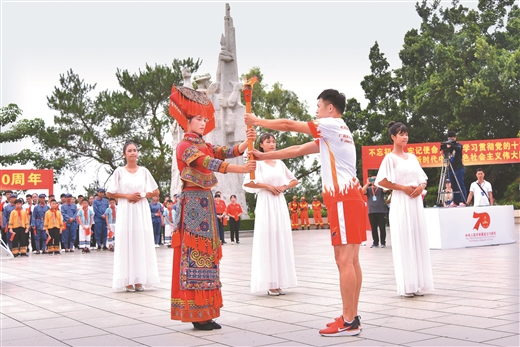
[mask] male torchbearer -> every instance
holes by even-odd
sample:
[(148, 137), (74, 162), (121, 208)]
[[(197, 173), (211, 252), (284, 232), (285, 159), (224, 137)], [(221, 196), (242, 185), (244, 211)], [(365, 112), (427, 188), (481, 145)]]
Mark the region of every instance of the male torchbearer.
[(315, 140), (301, 145), (292, 146), (278, 151), (268, 152), (253, 151), (254, 157), (259, 160), (278, 159), (284, 159), (311, 154), (319, 153), (321, 158), (321, 168), (324, 202), (328, 211), (331, 236), (336, 262), (339, 272), (340, 286), (343, 308), (342, 315), (326, 325), (328, 327), (319, 331), (322, 336), (358, 335), (361, 331), (361, 324), (357, 311), (362, 278), (361, 268), (359, 262), (359, 252), (360, 244), (366, 240), (365, 215), (365, 205), (359, 181), (356, 176), (356, 152), (352, 134), (342, 118), (346, 103), (345, 95), (340, 93), (336, 90), (329, 89), (323, 91), (318, 97), (317, 120), (308, 122), (303, 122), (284, 119), (269, 120), (257, 118), (254, 114), (245, 114), (244, 119), (247, 126), (257, 126), (280, 131), (291, 131), (309, 134), (314, 136)]
[(95, 237), (97, 244), (97, 250), (109, 250), (106, 246), (107, 234), (107, 226), (105, 216), (105, 212), (109, 205), (108, 199), (104, 198), (105, 190), (99, 187), (97, 197), (93, 200), (92, 205), (94, 212), (94, 225)]

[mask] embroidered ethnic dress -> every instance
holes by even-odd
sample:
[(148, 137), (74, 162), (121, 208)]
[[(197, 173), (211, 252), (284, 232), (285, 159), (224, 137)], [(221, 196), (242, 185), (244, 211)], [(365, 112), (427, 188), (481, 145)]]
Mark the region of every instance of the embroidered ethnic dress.
[(214, 172), (225, 173), (229, 164), (223, 161), (227, 158), (233, 158), (239, 156), (238, 145), (231, 148), (216, 146), (207, 143), (198, 135), (191, 133), (186, 133), (182, 141), (177, 146), (176, 155), (180, 176), (183, 181), (195, 184), (198, 187), (185, 187), (179, 198), (179, 205), (172, 236), (172, 246), (174, 253), (172, 276), (171, 307), (171, 319), (186, 322), (204, 322), (220, 316), (220, 310), (222, 303), (219, 263), (222, 256), (221, 242), (219, 236), (214, 201), (210, 189), (216, 185), (217, 181)]

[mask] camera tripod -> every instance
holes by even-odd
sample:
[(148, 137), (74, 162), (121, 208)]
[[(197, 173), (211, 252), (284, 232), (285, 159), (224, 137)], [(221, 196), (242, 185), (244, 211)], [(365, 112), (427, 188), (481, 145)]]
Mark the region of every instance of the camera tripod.
[(439, 181), (437, 201), (436, 203), (438, 207), (444, 206), (442, 196), (446, 194), (444, 190), (445, 184), (448, 177), (448, 169), (451, 171), (456, 182), (459, 190), (457, 191), (453, 191), (452, 194), (462, 194), (462, 201), (466, 202), (466, 198), (462, 192), (461, 187), (451, 163), (448, 156), (445, 153), (441, 169), (441, 172)]

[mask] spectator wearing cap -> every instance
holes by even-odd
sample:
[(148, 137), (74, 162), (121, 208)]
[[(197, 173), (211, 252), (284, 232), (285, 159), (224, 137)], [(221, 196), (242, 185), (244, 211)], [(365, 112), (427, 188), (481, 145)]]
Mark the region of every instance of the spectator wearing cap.
[(453, 201), (453, 190), (452, 186), (451, 181), (450, 179), (446, 179), (445, 184), (445, 188), (443, 193), (441, 197), (444, 207), (448, 207)]
[(117, 218), (117, 213), (116, 198), (109, 198), (109, 206), (105, 212), (105, 217), (107, 225), (107, 242), (109, 250), (113, 252), (114, 251), (115, 241), (116, 222)]
[(310, 230), (310, 226), (308, 214), (308, 209), (309, 207), (305, 197), (301, 197), (299, 204), (300, 216), (301, 226), (303, 231), (305, 226)]
[(74, 252), (74, 245), (76, 237), (77, 222), (76, 218), (78, 211), (77, 207), (73, 198), (72, 194), (66, 194), (66, 203), (61, 206), (61, 211), (63, 218), (64, 229), (61, 236), (63, 248), (65, 248), (65, 252)]
[(49, 200), (50, 209), (46, 212), (44, 222), (44, 229), (47, 234), (49, 239), (48, 250), (48, 254), (53, 255), (61, 255), (60, 250), (59, 244), (61, 235), (64, 228), (63, 218), (59, 209), (58, 208), (56, 200), (52, 199), (53, 200)]
[(61, 206), (67, 203), (67, 195), (66, 193), (62, 193), (60, 196), (60, 204), (59, 202), (58, 207), (60, 210), (61, 212)]
[(105, 212), (109, 206), (108, 200), (104, 197), (105, 193), (105, 189), (99, 187), (97, 197), (93, 200), (92, 204), (94, 212), (94, 224), (95, 237), (97, 245), (97, 250), (109, 250), (106, 246), (107, 234), (107, 225), (105, 217)]
[(17, 257), (19, 255), (24, 256), (28, 256), (27, 251), (27, 238), (25, 234), (29, 232), (30, 224), (29, 219), (26, 211), (22, 207), (23, 202), (22, 199), (15, 199), (15, 209), (11, 211), (9, 220), (8, 224), (9, 230), (13, 235), (11, 236), (12, 240), (12, 252), (13, 256)]
[[(2, 217), (3, 221), (3, 227), (4, 227), (2, 236), (5, 241), (9, 247), (9, 249), (12, 249), (12, 243), (10, 237), (9, 235), (8, 237), (8, 229), (9, 231), (8, 225), (11, 213), (15, 208), (15, 204), (16, 196), (11, 192), (9, 195), (9, 200), (4, 205)], [(7, 191), (6, 194), (7, 196)]]
[(318, 196), (314, 196), (311, 205), (313, 212), (313, 216), (315, 224), (317, 229), (323, 229), (323, 220), (321, 215), (321, 211), (323, 207), (322, 201), (318, 200)]
[(299, 204), (297, 200), (297, 196), (293, 196), (292, 200), (288, 205), (291, 217), (291, 222), (292, 230), (297, 230), (298, 228), (298, 218)]
[(6, 225), (4, 222), (3, 214), (4, 208), (4, 206), (9, 204), (10, 197), (12, 193), (12, 191), (10, 190), (6, 190), (5, 192), (5, 196), (6, 197), (2, 196), (0, 204), (0, 227), (2, 235), (2, 239), (5, 243), (6, 242), (5, 235), (5, 229)]
[(449, 178), (453, 187), (454, 191), (452, 202), (456, 205), (462, 204), (465, 207), (464, 203), (468, 196), (467, 193), (464, 181), (465, 172), (465, 168), (462, 161), (463, 155), (463, 147), (461, 143), (457, 141), (457, 136), (455, 131), (448, 131), (447, 135), (448, 139), (447, 147), (451, 150), (449, 159), (453, 170), (448, 170)]
[(45, 214), (50, 208), (45, 202), (46, 195), (41, 193), (38, 197), (40, 202), (33, 208), (33, 212), (31, 218), (31, 226), (33, 234), (32, 235), (34, 240), (35, 246), (34, 250), (36, 253), (34, 254), (46, 254), (47, 245), (46, 247), (47, 234), (44, 229), (44, 224)]

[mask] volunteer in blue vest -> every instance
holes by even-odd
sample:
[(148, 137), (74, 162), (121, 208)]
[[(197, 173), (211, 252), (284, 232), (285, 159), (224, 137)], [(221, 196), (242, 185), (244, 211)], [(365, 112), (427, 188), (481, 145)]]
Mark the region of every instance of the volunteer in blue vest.
[(72, 194), (65, 194), (66, 202), (61, 205), (61, 213), (63, 217), (63, 221), (65, 228), (62, 233), (61, 237), (62, 245), (66, 252), (74, 252), (74, 245), (76, 237), (77, 220), (76, 219), (78, 210), (74, 200)]
[(46, 243), (47, 239), (47, 235), (44, 229), (43, 230), (45, 214), (50, 208), (45, 202), (46, 196), (45, 194), (41, 194), (37, 197), (39, 198), (39, 202), (35, 207), (34, 205), (31, 220), (31, 226), (35, 243), (35, 248), (36, 254), (47, 254), (47, 248)]
[(104, 197), (105, 193), (105, 189), (99, 187), (97, 197), (93, 199), (92, 205), (94, 212), (94, 217), (95, 227), (94, 225), (95, 237), (98, 251), (102, 249), (104, 250), (108, 250), (106, 245), (107, 237), (107, 226), (105, 216), (105, 212), (109, 205), (108, 199)]

